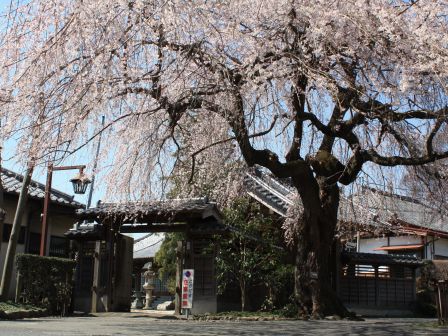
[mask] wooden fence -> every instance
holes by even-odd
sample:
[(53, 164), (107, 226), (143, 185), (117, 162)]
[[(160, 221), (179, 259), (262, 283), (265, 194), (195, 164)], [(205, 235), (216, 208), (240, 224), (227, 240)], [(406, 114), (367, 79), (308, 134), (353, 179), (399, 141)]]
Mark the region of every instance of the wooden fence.
[(409, 268), (397, 265), (393, 266), (394, 271), (391, 272), (392, 267), (379, 266), (373, 265), (351, 265), (342, 272), (340, 279), (339, 295), (343, 302), (347, 304), (368, 307), (408, 308), (411, 303), (415, 300), (415, 274), (413, 270)]
[(437, 312), (439, 324), (442, 325), (448, 324), (448, 283), (444, 280), (439, 280), (436, 285), (437, 288), (436, 297)]

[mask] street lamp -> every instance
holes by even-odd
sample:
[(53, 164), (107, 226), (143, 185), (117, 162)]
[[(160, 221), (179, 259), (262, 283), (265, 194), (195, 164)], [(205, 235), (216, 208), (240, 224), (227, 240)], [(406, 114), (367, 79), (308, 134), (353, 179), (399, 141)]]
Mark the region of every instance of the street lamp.
[(84, 194), (86, 191), (88, 186), (91, 182), (91, 181), (81, 170), (80, 173), (75, 176), (74, 178), (70, 179), (70, 181), (73, 185), (75, 195), (76, 194)]
[(85, 165), (65, 166), (54, 167), (53, 164), (49, 164), (48, 167), (47, 177), (45, 189), (45, 193), (44, 206), (42, 218), (41, 238), (40, 245), (40, 256), (45, 256), (46, 254), (47, 241), (48, 229), (48, 212), (50, 201), (51, 188), (53, 171), (68, 170), (73, 170), (78, 169), (79, 171), (77, 175), (69, 181), (73, 184), (74, 192), (76, 194), (84, 194), (88, 186), (91, 182), (89, 178), (84, 174)]

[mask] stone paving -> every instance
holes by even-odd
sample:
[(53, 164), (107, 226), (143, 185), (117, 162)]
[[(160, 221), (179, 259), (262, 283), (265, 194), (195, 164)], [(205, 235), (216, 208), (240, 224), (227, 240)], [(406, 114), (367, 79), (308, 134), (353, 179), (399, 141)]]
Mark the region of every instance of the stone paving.
[(286, 335), (307, 335), (311, 336), (318, 335), (423, 335), (448, 335), (448, 329), (438, 328), (435, 320), (421, 319), (370, 319), (361, 322), (353, 321), (221, 321), (207, 321), (179, 320), (172, 318), (156, 318), (141, 314), (130, 313), (126, 314), (112, 314), (93, 317), (39, 318), (14, 321), (0, 321), (0, 335), (10, 336), (23, 335), (54, 335), (63, 336), (86, 335), (94, 336), (117, 335), (155, 335), (159, 336), (186, 335), (204, 336), (221, 335)]

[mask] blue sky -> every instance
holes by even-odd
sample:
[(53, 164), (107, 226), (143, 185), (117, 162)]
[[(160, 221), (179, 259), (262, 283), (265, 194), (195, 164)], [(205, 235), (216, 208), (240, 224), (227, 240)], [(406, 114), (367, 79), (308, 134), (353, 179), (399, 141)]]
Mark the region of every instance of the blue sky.
[[(26, 168), (23, 164), (20, 164), (13, 154), (17, 145), (16, 140), (10, 140), (0, 144), (3, 148), (2, 153), (2, 166), (13, 171), (23, 174)], [(52, 187), (71, 195), (74, 195), (72, 184), (68, 181), (77, 173), (76, 169), (75, 171), (60, 171), (54, 172), (52, 182)], [(91, 146), (87, 146), (70, 158), (61, 163), (63, 165), (79, 165), (83, 164), (88, 165), (93, 165), (93, 160), (96, 149), (96, 142)], [(92, 207), (96, 204), (98, 200), (103, 199), (105, 187), (96, 182), (92, 200)], [(33, 174), (33, 179), (42, 183), (46, 182), (47, 169), (44, 167), (38, 167)], [(75, 200), (84, 204), (87, 203), (89, 189), (85, 195), (75, 195)], [(10, 0), (0, 0), (0, 13), (7, 9), (10, 3)], [(138, 238), (146, 234), (131, 234), (131, 236)], [(90, 177), (92, 172), (87, 170), (86, 172)]]
[[(3, 159), (2, 164), (5, 168), (12, 170), (18, 173), (24, 173), (25, 167), (21, 164), (19, 164), (13, 154), (17, 142), (13, 140), (9, 140), (2, 144), (3, 149), (2, 156)], [(54, 188), (69, 194), (73, 196), (73, 189), (71, 184), (69, 181), (76, 173), (76, 171), (58, 171), (54, 173), (52, 182)], [(92, 160), (94, 155), (92, 148), (85, 148), (87, 149), (79, 153), (74, 157), (63, 162), (63, 165), (70, 165), (74, 164), (78, 165), (83, 164), (92, 164)], [(33, 179), (43, 183), (46, 181), (46, 169), (41, 167), (41, 168), (36, 169), (33, 175)], [(104, 194), (104, 188), (97, 183), (93, 194), (92, 205), (94, 205)], [(4, 0), (0, 0), (0, 12), (6, 11), (11, 1), (11, 0)], [(76, 200), (82, 203), (87, 203), (87, 192), (86, 195), (75, 195)], [(12, 0), (15, 4), (18, 0)], [(88, 170), (87, 174), (92, 174)]]
[[(17, 141), (9, 140), (2, 144), (3, 149), (2, 154), (2, 166), (18, 173), (24, 173), (26, 167), (17, 160), (13, 155)], [(58, 171), (54, 172), (52, 182), (52, 187), (68, 194), (73, 195), (73, 189), (72, 184), (68, 181), (78, 172), (75, 170), (71, 170), (67, 171)], [(82, 164), (87, 165), (93, 163), (94, 151), (87, 147), (85, 150), (78, 153), (74, 157), (64, 161), (61, 165), (80, 165)], [(46, 183), (47, 167), (38, 167), (33, 174), (33, 179), (42, 183)], [(96, 202), (102, 198), (104, 194), (104, 189), (100, 184), (96, 183), (93, 194), (92, 202), (92, 206), (96, 204)], [(86, 204), (87, 202), (88, 192), (84, 195), (75, 195), (75, 199), (80, 202)], [(90, 178), (92, 172), (87, 170), (86, 172)]]

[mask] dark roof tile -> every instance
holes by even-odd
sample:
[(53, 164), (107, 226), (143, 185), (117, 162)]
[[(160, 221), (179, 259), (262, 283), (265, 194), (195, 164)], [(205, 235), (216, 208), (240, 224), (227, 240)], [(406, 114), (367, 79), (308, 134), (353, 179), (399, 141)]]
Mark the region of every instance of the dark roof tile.
[(423, 261), (420, 259), (412, 256), (406, 255), (396, 255), (384, 254), (370, 253), (354, 252), (342, 251), (341, 257), (344, 262), (348, 262), (371, 265), (382, 265), (399, 264), (407, 266), (419, 266), (423, 265)]
[(145, 202), (108, 203), (99, 203), (96, 208), (80, 209), (76, 212), (81, 218), (111, 217), (122, 216), (126, 220), (130, 221), (135, 220), (153, 218), (157, 218), (166, 221), (175, 220), (176, 216), (183, 217), (187, 214), (199, 218), (205, 218), (210, 216), (215, 217), (218, 222), (222, 220), (221, 215), (217, 207), (216, 203), (209, 202), (207, 198), (194, 198), (190, 199), (173, 199)]
[[(22, 186), (23, 175), (14, 172), (5, 168), (2, 168), (1, 173), (1, 179), (3, 186), (4, 192), (14, 194), (19, 194)], [(74, 200), (74, 197), (62, 192), (52, 188), (50, 196), (51, 201), (55, 203), (72, 207), (76, 208), (80, 208), (84, 207), (84, 205)], [(30, 197), (37, 199), (45, 199), (45, 185), (34, 180), (32, 180), (29, 189), (28, 193)]]

